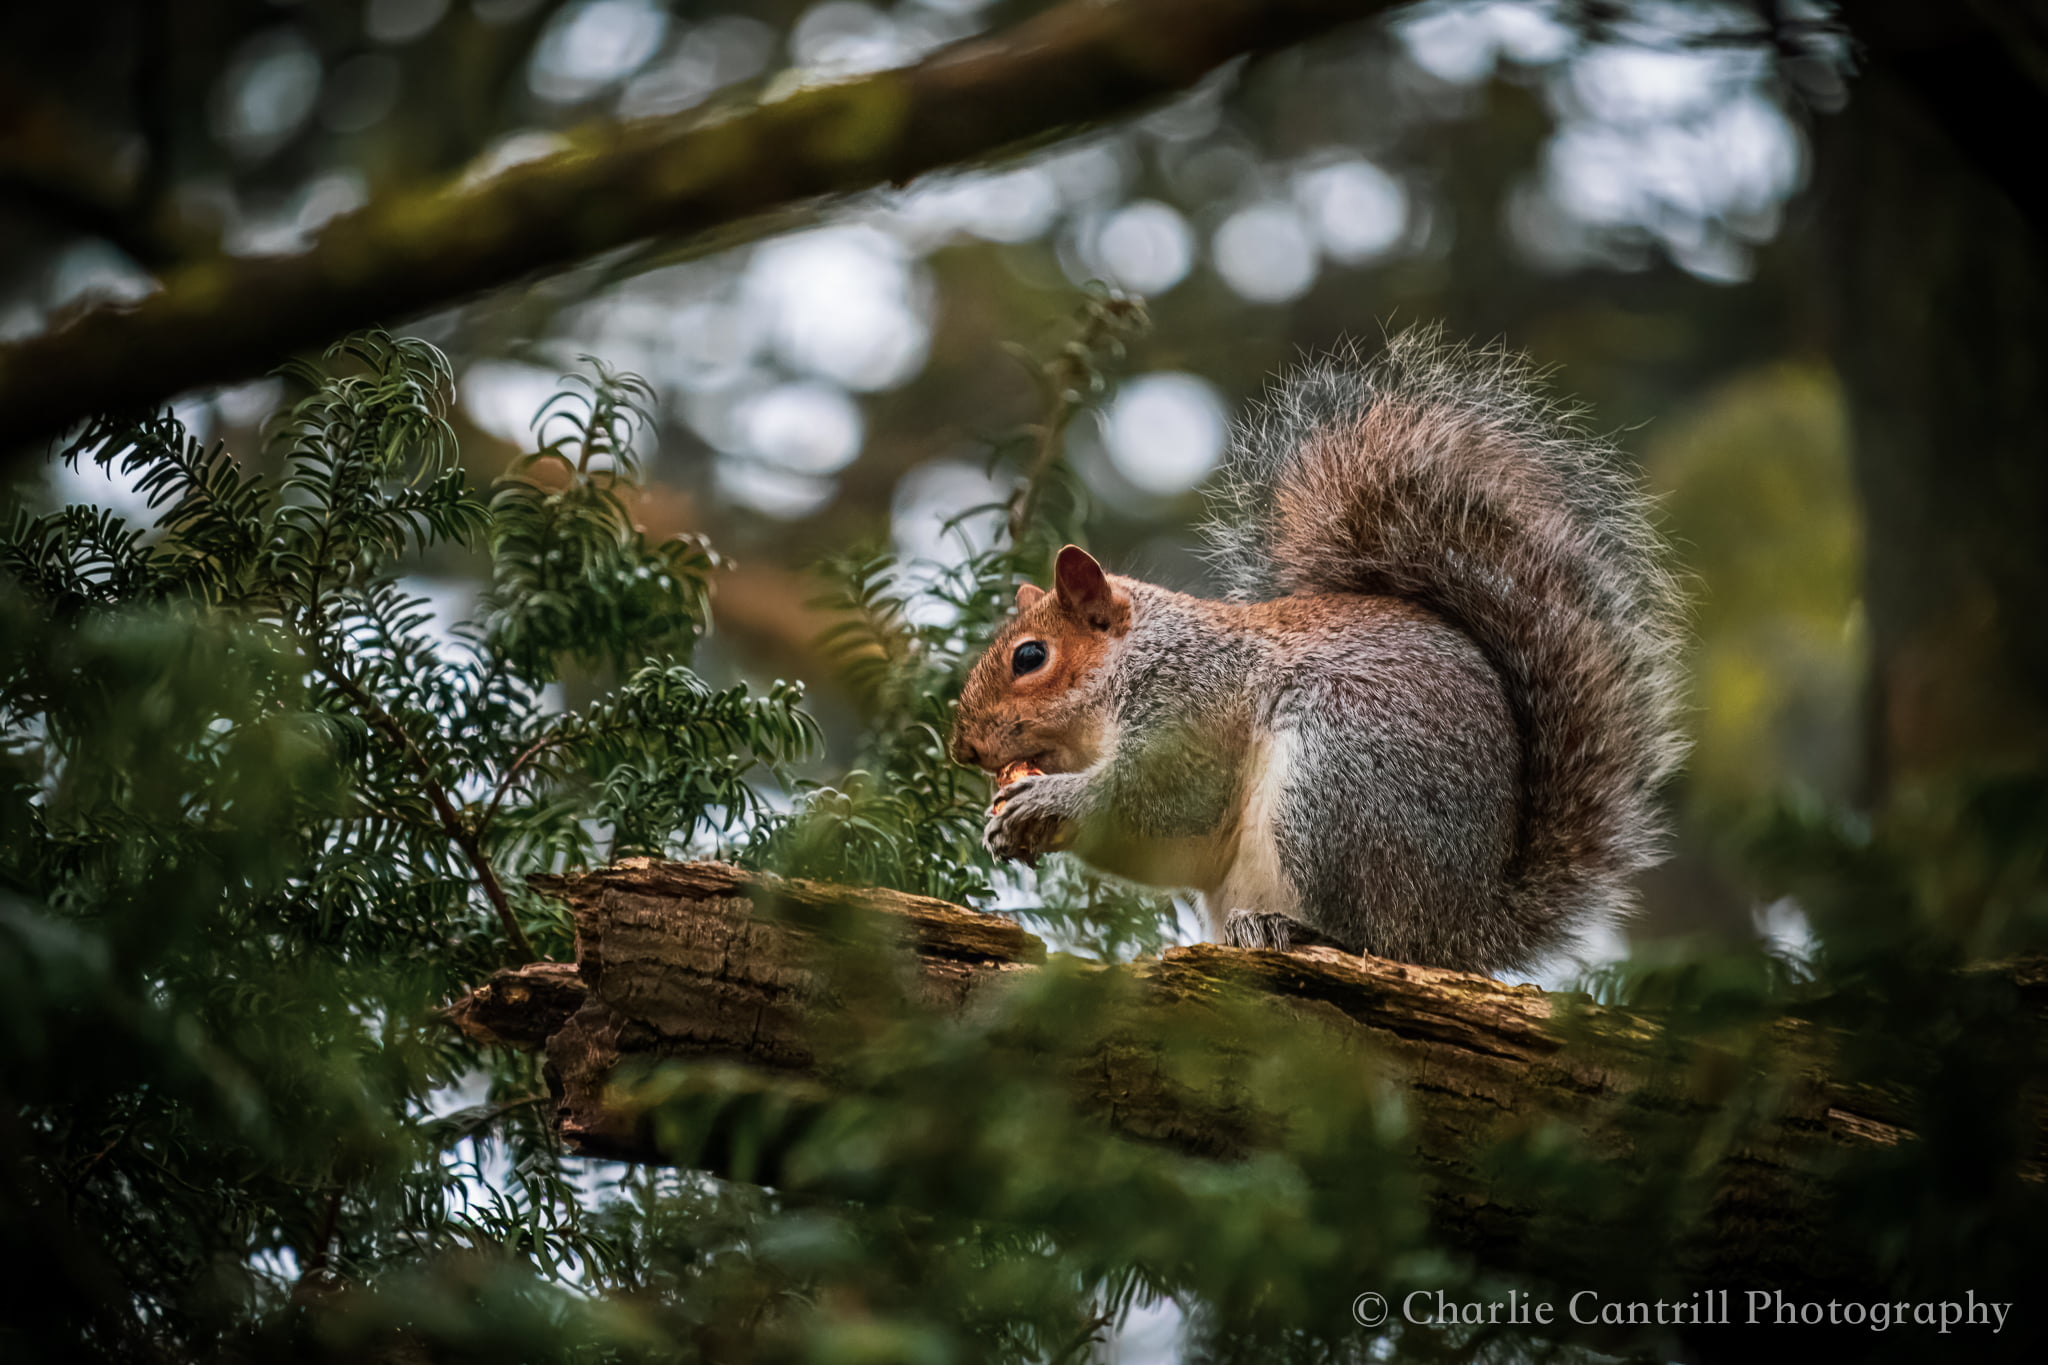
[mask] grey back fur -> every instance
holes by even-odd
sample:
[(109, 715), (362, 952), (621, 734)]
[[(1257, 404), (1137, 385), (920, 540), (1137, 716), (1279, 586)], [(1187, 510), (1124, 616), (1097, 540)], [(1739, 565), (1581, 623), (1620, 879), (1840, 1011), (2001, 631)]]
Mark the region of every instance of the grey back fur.
[(1398, 334), (1376, 357), (1348, 347), (1292, 375), (1236, 434), (1207, 524), (1212, 558), (1238, 601), (1331, 591), (1404, 598), (1436, 613), (1473, 639), (1503, 681), (1521, 743), (1519, 833), (1500, 910), (1519, 922), (1529, 942), (1557, 944), (1594, 920), (1629, 908), (1631, 874), (1660, 858), (1663, 827), (1657, 789), (1682, 760), (1686, 745), (1677, 724), (1682, 603), (1647, 497), (1612, 445), (1586, 428), (1583, 410), (1554, 401), (1526, 359), (1502, 349), (1450, 345), (1431, 327)]

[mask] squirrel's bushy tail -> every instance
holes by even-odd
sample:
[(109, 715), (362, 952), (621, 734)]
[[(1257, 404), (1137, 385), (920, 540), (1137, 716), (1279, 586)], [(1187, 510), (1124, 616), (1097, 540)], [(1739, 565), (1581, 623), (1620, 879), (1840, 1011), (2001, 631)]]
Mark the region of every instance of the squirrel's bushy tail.
[(1507, 351), (1447, 345), (1436, 328), (1401, 333), (1374, 359), (1347, 349), (1293, 376), (1236, 435), (1209, 530), (1215, 559), (1240, 600), (1324, 591), (1399, 596), (1429, 607), (1473, 637), (1502, 677), (1523, 741), (1521, 836), (1503, 908), (1531, 958), (1568, 941), (1577, 929), (1629, 907), (1629, 874), (1658, 860), (1663, 829), (1655, 792), (1684, 756), (1677, 715), (1681, 599), (1645, 495), (1609, 443), (1588, 432), (1581, 411), (1552, 401), (1527, 361)]

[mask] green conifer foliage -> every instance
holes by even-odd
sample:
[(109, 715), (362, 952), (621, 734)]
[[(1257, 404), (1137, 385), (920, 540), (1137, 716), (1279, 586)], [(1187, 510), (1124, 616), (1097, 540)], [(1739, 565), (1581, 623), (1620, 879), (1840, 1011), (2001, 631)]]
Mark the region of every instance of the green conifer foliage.
[[(758, 808), (757, 780), (811, 753), (819, 737), (795, 687), (713, 689), (688, 669), (716, 560), (701, 543), (647, 541), (628, 516), (643, 383), (593, 364), (542, 411), (538, 447), (481, 496), (455, 461), (447, 362), (426, 343), (368, 334), (285, 372), (302, 393), (274, 428), (283, 474), (273, 484), (191, 437), (171, 414), (95, 421), (64, 455), (115, 467), (149, 497), (155, 524), (138, 528), (97, 507), (13, 513), (0, 542), (0, 719), (5, 735), (0, 864), (10, 1066), (0, 1106), (9, 1160), (27, 1177), (4, 1196), (12, 1323), (48, 1323), (51, 1346), (78, 1338), (106, 1354), (205, 1351), (307, 1287), (360, 1280), (459, 1248), (601, 1282), (618, 1249), (591, 1224), (535, 1105), (540, 1077), (526, 1060), (476, 1052), (436, 1021), (435, 1008), (498, 964), (570, 951), (559, 910), (525, 890), (524, 876), (628, 853), (696, 849)], [(491, 555), (491, 586), (474, 620), (437, 634), (428, 605), (400, 576), (423, 552), (468, 545)], [(613, 680), (594, 702), (574, 711), (549, 703), (549, 686), (570, 666)], [(498, 1138), (489, 1174), (476, 1168), (478, 1138)], [(458, 1089), (477, 1103), (438, 1118)]]

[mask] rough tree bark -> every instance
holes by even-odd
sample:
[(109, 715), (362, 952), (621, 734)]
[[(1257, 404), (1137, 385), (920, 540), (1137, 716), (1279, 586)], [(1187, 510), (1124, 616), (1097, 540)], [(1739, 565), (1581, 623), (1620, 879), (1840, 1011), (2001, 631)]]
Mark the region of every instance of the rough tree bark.
[[(1240, 1157), (1285, 1134), (1288, 1115), (1248, 1109), (1236, 1079), (1246, 1059), (1223, 1056), (1207, 1088), (1194, 1092), (1167, 1078), (1156, 1039), (1224, 1036), (1211, 1026), (1226, 999), (1245, 999), (1340, 1049), (1404, 1096), (1442, 1239), (1489, 1264), (1566, 1283), (1600, 1263), (1599, 1216), (1520, 1207), (1483, 1164), (1490, 1146), (1544, 1124), (1559, 1125), (1611, 1161), (1618, 1184), (1645, 1177), (1650, 1134), (1696, 1130), (1720, 1118), (1731, 1071), (1758, 1059), (1673, 1048), (1645, 1018), (1525, 986), (1319, 949), (1280, 953), (1197, 944), (1119, 969), (1136, 989), (1128, 1025), (1086, 1042), (1071, 1071), (1073, 1102), (1124, 1135), (1216, 1159)], [(534, 964), (500, 973), (450, 1009), (454, 1024), (486, 1043), (545, 1051), (562, 1134), (583, 1153), (640, 1161), (669, 1161), (647, 1121), (607, 1087), (625, 1059), (697, 1059), (738, 1065), (746, 1083), (795, 1106), (826, 1101), (838, 1079), (819, 1040), (850, 1028), (819, 948), (850, 931), (884, 926), (904, 943), (903, 995), (937, 1011), (964, 1014), (1046, 960), (1045, 945), (1009, 920), (921, 897), (776, 879), (717, 864), (631, 860), (609, 869), (540, 883), (573, 909), (579, 962)], [(1838, 1292), (1858, 1283), (1857, 1250), (1828, 1244), (1813, 1216), (1841, 1159), (1911, 1140), (1895, 1098), (1827, 1079), (1828, 1037), (1786, 1024), (1768, 1045), (1797, 1081), (1770, 1121), (1723, 1155), (1697, 1239), (1675, 1256), (1693, 1287), (1765, 1286), (1791, 1294)], [(687, 1154), (689, 1164), (729, 1173), (732, 1156), (711, 1140)], [(2027, 1017), (2039, 1021), (2047, 974), (2019, 974)], [(743, 1177), (774, 1184), (773, 1157), (751, 1152)]]
[(988, 157), (1109, 118), (1189, 87), (1232, 58), (1273, 50), (1389, 7), (1389, 0), (1069, 0), (1002, 33), (944, 48), (916, 65), (825, 85), (740, 110), (593, 126), (573, 136), (564, 152), (487, 178), (376, 202), (335, 222), (301, 255), (206, 261), (168, 274), (162, 290), (132, 307), (99, 307), (55, 331), (0, 348), (0, 455), (92, 413), (145, 406), (197, 386), (251, 377), (290, 354), (371, 324), (388, 323), (648, 237), (702, 234), (808, 199), (910, 180), (938, 168)]

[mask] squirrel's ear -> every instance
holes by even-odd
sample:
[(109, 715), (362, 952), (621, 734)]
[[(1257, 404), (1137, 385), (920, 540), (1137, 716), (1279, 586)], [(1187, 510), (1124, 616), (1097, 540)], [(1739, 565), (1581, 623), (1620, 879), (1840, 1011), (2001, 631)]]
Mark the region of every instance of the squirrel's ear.
[(1055, 588), (1061, 607), (1091, 625), (1103, 629), (1111, 628), (1127, 616), (1128, 604), (1119, 598), (1099, 563), (1079, 546), (1067, 545), (1058, 554), (1055, 569)]
[(1046, 591), (1033, 584), (1025, 583), (1018, 587), (1016, 593), (1016, 605), (1019, 610), (1027, 609), (1046, 596)]

